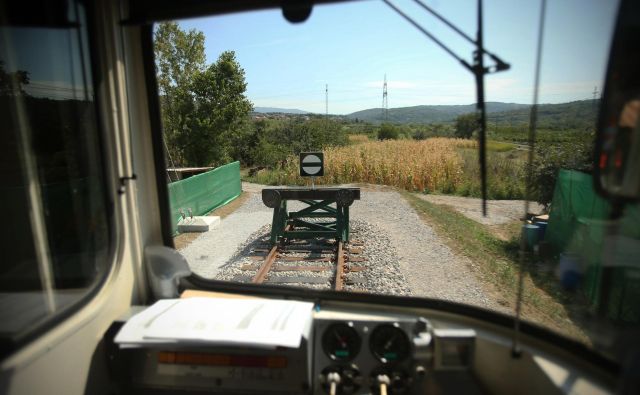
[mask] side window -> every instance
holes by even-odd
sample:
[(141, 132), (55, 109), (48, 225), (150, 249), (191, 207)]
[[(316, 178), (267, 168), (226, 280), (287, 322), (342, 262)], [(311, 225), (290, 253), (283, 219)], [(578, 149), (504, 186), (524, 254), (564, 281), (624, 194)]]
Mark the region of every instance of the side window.
[(92, 78), (86, 12), (82, 4), (71, 1), (56, 2), (56, 10), (48, 15), (44, 9), (32, 11), (41, 15), (25, 16), (25, 6), (6, 6), (20, 9), (3, 9), (5, 4), (0, 4), (0, 126), (3, 132), (0, 147), (0, 190), (3, 225), (0, 265), (0, 337), (3, 354), (10, 351), (22, 339), (45, 327), (51, 319), (83, 299), (105, 276), (109, 269), (110, 219), (100, 148), (98, 123)]

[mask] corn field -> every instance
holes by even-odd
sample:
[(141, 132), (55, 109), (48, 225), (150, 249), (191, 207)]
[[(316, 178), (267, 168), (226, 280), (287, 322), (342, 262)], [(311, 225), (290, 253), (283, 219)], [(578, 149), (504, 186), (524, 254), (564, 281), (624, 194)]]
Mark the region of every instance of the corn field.
[[(325, 149), (325, 176), (316, 178), (316, 184), (368, 183), (394, 186), (412, 191), (436, 191), (446, 193), (454, 193), (463, 181), (464, 159), (459, 155), (460, 148), (475, 148), (477, 142), (463, 139), (441, 138), (431, 138), (423, 141), (405, 140), (392, 140), (376, 142), (365, 142), (344, 147), (336, 147)], [(282, 167), (271, 174), (271, 183), (290, 185), (305, 185), (310, 181), (299, 176), (299, 165), (297, 157), (290, 157)]]

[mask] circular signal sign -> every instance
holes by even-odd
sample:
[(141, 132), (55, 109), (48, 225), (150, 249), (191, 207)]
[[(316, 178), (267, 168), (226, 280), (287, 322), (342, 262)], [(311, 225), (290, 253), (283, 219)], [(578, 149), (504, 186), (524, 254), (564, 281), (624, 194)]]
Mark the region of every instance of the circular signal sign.
[(311, 152), (307, 153), (300, 153), (300, 175), (310, 177), (323, 176), (323, 152)]

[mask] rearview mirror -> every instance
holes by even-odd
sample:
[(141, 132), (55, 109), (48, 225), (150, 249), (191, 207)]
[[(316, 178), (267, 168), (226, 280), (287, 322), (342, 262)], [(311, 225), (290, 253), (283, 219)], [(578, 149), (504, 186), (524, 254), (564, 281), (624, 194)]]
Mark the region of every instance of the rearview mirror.
[(640, 4), (635, 1), (621, 1), (616, 29), (611, 48), (605, 86), (598, 121), (594, 169), (594, 179), (596, 190), (605, 197), (621, 200), (635, 200), (640, 198), (640, 20), (632, 18), (640, 12)]

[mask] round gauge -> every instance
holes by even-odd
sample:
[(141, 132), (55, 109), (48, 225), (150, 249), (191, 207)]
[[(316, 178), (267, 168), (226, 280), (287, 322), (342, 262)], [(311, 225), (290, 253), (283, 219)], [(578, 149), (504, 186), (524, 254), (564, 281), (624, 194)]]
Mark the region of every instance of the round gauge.
[(361, 340), (356, 330), (351, 326), (345, 323), (336, 323), (328, 327), (325, 331), (322, 338), (322, 346), (325, 353), (332, 359), (338, 361), (348, 361), (354, 358), (359, 352), (361, 344)]
[(398, 362), (406, 358), (409, 354), (410, 350), (410, 346), (408, 338), (404, 331), (398, 327), (393, 325), (380, 325), (373, 330), (370, 339), (370, 350), (381, 362), (386, 363)]

